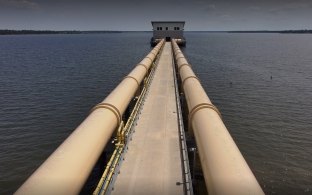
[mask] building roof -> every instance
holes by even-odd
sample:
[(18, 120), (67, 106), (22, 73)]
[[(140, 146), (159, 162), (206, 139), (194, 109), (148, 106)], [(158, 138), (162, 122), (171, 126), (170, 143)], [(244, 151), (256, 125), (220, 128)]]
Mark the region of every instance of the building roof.
[(185, 24), (185, 21), (151, 21), (152, 25), (154, 23), (181, 23)]

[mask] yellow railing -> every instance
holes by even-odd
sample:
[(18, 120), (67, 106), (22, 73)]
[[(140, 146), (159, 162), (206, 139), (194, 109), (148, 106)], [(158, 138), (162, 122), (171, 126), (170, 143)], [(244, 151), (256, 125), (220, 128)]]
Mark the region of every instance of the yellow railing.
[(116, 167), (117, 164), (122, 162), (122, 153), (125, 152), (125, 148), (128, 142), (128, 140), (131, 135), (131, 130), (136, 119), (139, 113), (146, 94), (150, 84), (153, 77), (153, 73), (156, 69), (156, 65), (155, 61), (159, 58), (156, 57), (153, 61), (153, 66), (152, 64), (151, 70), (149, 74), (144, 80), (143, 88), (141, 92), (131, 113), (125, 125), (123, 121), (121, 123), (117, 131), (116, 138), (117, 136), (117, 142), (115, 145), (115, 149), (108, 163), (107, 164), (102, 176), (94, 192), (93, 191), (93, 195), (103, 195), (107, 192), (110, 185), (113, 179), (114, 174), (119, 170), (116, 170), (117, 166)]

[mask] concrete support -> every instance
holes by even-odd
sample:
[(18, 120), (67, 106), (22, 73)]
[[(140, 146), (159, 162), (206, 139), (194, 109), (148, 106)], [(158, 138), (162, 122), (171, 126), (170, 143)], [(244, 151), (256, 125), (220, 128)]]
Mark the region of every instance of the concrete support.
[(92, 169), (112, 135), (114, 131), (119, 125), (122, 119), (122, 115), (126, 109), (129, 103), (132, 99), (136, 91), (151, 67), (165, 40), (162, 40), (122, 81), (102, 102), (93, 108), (90, 114), (56, 150), (28, 179), (18, 190), (15, 194), (29, 194), (33, 195), (50, 194), (66, 195), (79, 193), (90, 173)]
[(190, 65), (179, 48), (175, 40), (172, 40), (172, 44), (177, 65), (178, 70), (181, 78), (181, 82), (186, 99), (189, 111), (189, 124), (193, 131), (198, 149), (202, 168), (204, 175), (205, 181), (209, 194), (227, 195), (264, 194), (261, 188), (253, 174), (221, 119), (219, 111), (211, 102), (193, 71)]

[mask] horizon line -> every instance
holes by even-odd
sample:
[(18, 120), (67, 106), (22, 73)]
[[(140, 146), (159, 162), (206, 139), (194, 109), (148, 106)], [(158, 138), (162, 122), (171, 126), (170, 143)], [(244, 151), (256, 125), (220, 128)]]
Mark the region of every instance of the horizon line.
[[(39, 30), (35, 29), (0, 29), (0, 31), (36, 31), (41, 32), (39, 31), (54, 32), (151, 32), (154, 30), (55, 30), (43, 29)], [(268, 31), (272, 32), (279, 31), (311, 31), (312, 29), (290, 29), (272, 30), (267, 30), (263, 29), (261, 30), (184, 30), (184, 32), (242, 32), (246, 31), (250, 32), (255, 31)]]

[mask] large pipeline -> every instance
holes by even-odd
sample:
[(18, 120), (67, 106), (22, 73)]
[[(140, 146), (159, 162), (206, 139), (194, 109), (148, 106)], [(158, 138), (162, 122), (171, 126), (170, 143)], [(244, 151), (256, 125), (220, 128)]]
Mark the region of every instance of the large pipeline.
[(50, 156), (26, 181), (17, 191), (16, 194), (42, 195), (53, 194), (63, 195), (78, 194), (83, 186), (98, 159), (115, 130), (121, 122), (123, 113), (134, 96), (144, 78), (147, 74), (163, 44), (165, 40), (161, 40), (154, 48), (121, 82), (102, 102), (93, 108), (91, 113), (55, 151)]
[(183, 88), (189, 112), (189, 125), (193, 132), (195, 137), (196, 144), (198, 148), (200, 160), (208, 192), (211, 194), (225, 195), (264, 194), (256, 179), (239, 150), (224, 124), (218, 110), (212, 103), (201, 85), (199, 80), (194, 73), (191, 67), (178, 46), (175, 40), (172, 40), (172, 44), (178, 71), (181, 79), (181, 84)]

